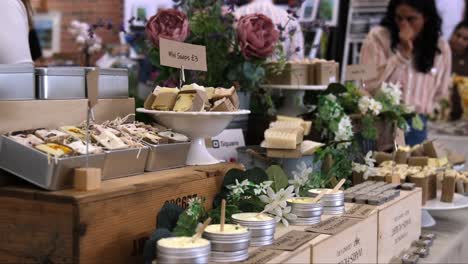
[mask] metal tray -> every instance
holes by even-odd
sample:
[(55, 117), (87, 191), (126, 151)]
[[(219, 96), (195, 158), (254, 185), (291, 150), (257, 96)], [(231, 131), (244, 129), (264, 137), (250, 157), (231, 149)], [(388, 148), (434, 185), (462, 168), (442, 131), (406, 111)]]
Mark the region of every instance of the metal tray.
[(183, 143), (165, 144), (157, 145), (153, 145), (147, 144), (149, 147), (149, 153), (148, 158), (146, 164), (145, 171), (156, 171), (175, 168), (181, 167), (185, 166), (189, 148), (190, 148), (190, 142), (185, 142)]
[(52, 67), (48, 68), (36, 68), (36, 80), (37, 94), (39, 99), (82, 99), (86, 98), (86, 89), (85, 68), (79, 67)]
[[(37, 150), (21, 144), (5, 136), (0, 136), (0, 168), (1, 168), (33, 184), (48, 190), (59, 190), (68, 188), (73, 186), (73, 177), (74, 169), (86, 166), (86, 156), (77, 156), (60, 158), (55, 161), (55, 158), (50, 158), (44, 153)], [(89, 166), (96, 168), (103, 168), (105, 157), (105, 153), (101, 154), (95, 154), (89, 155)]]
[(0, 64), (0, 100), (34, 100), (36, 96), (35, 86), (34, 67), (31, 65), (20, 65)]
[(119, 150), (105, 151), (106, 155), (102, 175), (102, 179), (105, 180), (124, 177), (134, 175), (140, 174), (144, 173), (145, 167), (146, 162), (148, 157), (149, 149), (147, 146), (142, 148), (123, 149)]

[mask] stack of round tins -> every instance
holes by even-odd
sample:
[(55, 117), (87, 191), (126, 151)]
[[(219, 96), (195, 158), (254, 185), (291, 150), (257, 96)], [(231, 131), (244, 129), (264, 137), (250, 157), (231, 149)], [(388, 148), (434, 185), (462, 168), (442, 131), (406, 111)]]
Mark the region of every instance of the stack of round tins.
[(261, 246), (273, 244), (276, 225), (275, 219), (265, 214), (251, 213), (240, 213), (232, 215), (232, 222), (248, 228), (250, 231), (251, 236), (250, 245), (253, 246)]
[(344, 213), (345, 211), (344, 200), (344, 192), (340, 190), (339, 190), (335, 192), (334, 193), (332, 189), (312, 189), (308, 191), (311, 197), (316, 197), (320, 192), (324, 190), (328, 192), (323, 196), (322, 196), (321, 200), (323, 204), (323, 214), (328, 215), (339, 215)]
[(202, 238), (199, 238), (194, 241), (193, 242), (192, 237), (172, 237), (170, 238), (165, 238), (158, 241), (157, 246), (157, 263), (175, 264), (184, 263), (208, 263), (211, 249), (210, 241)]
[(297, 216), (297, 219), (288, 221), (293, 225), (310, 225), (319, 223), (321, 220), (321, 216), (323, 212), (323, 205), (321, 201), (314, 203), (312, 202), (313, 198), (307, 197), (299, 197), (295, 198), (292, 198), (287, 201), (288, 206), (291, 206), (291, 213)]
[(250, 232), (247, 227), (243, 227), (238, 225), (226, 224), (222, 233), (220, 230), (220, 225), (211, 225), (206, 228), (203, 234), (203, 237), (211, 241), (211, 253), (210, 262), (233, 262), (242, 261), (248, 259), (248, 248), (250, 244)]

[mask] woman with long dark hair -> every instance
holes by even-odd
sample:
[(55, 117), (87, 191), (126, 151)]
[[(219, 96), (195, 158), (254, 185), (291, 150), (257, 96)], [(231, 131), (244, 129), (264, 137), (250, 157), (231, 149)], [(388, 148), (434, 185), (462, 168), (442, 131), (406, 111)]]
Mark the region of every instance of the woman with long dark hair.
[(386, 14), (380, 26), (376, 27), (368, 34), (361, 51), (361, 63), (371, 65), (377, 69), (378, 74), (375, 79), (365, 80), (367, 92), (373, 93), (385, 82), (401, 83), (402, 101), (408, 105), (413, 106), (416, 112), (420, 114), (425, 126), (422, 131), (411, 128), (405, 133), (406, 144), (411, 145), (419, 144), (427, 138), (426, 122), (428, 114), (432, 113), (439, 101), (448, 96), (451, 68), (451, 53), (448, 43), (441, 38), (441, 19), (437, 12), (434, 0), (391, 0), (388, 6)]

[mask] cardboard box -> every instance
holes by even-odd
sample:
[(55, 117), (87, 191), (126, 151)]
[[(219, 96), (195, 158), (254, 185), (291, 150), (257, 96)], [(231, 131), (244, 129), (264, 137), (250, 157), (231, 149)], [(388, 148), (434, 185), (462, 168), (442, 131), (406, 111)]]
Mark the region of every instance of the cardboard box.
[(266, 81), (270, 84), (291, 85), (308, 85), (308, 68), (307, 64), (295, 63), (287, 63), (284, 70), (281, 74), (277, 75), (271, 72), (267, 73)]
[[(319, 62), (315, 63), (313, 68), (315, 79), (314, 85), (327, 85), (331, 83), (337, 82), (339, 79), (338, 75), (339, 73), (339, 64), (333, 61), (328, 61), (324, 62)], [(309, 70), (309, 74), (311, 73)]]
[[(42, 100), (20, 101), (0, 101), (0, 134), (4, 134), (13, 131), (41, 128), (55, 128), (65, 125), (76, 125), (81, 123), (86, 120), (88, 99), (77, 99), (75, 100)], [(99, 123), (108, 120), (112, 120), (118, 117), (124, 117), (135, 112), (135, 102), (133, 98), (125, 99), (99, 99), (97, 104), (93, 110), (95, 119)], [(134, 117), (130, 117), (129, 121), (133, 121)]]
[(401, 191), (399, 197), (378, 207), (378, 258), (377, 263), (389, 263), (392, 258), (399, 255), (405, 250), (409, 249), (411, 245), (414, 241), (418, 240), (421, 232), (421, 204), (422, 194), (421, 189), (417, 188), (415, 190), (409, 191)]
[(67, 190), (52, 192), (43, 191), (33, 187), (0, 187), (0, 232), (6, 239), (0, 239), (1, 256), (0, 263), (29, 263), (45, 259), (52, 263), (143, 263), (142, 256), (145, 242), (156, 226), (156, 215), (165, 203), (173, 203), (186, 207), (190, 198), (203, 196), (207, 198), (205, 206), (209, 209), (215, 196), (219, 191), (225, 173), (232, 168), (243, 168), (234, 162), (216, 165), (191, 167), (148, 173), (141, 175), (102, 182), (99, 190), (88, 192), (78, 192), (74, 190)]

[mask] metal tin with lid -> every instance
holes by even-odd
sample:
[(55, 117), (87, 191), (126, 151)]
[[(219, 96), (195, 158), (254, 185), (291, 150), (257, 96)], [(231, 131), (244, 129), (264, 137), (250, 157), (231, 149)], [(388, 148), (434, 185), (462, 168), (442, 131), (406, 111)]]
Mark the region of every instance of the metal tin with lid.
[(253, 246), (268, 245), (273, 243), (276, 226), (276, 222), (274, 218), (261, 214), (265, 218), (257, 220), (254, 217), (259, 213), (240, 213), (232, 215), (232, 222), (248, 228), (250, 229), (251, 235), (250, 245)]
[(250, 232), (246, 227), (246, 232), (238, 233), (229, 233), (215, 232), (205, 231), (202, 236), (207, 239), (211, 241), (211, 247), (212, 251), (233, 252), (239, 251), (243, 250), (248, 249), (250, 240)]
[(36, 97), (35, 85), (34, 68), (32, 64), (0, 64), (0, 100), (34, 100)]
[(322, 190), (328, 191), (321, 199), (322, 202), (324, 207), (344, 206), (344, 192), (340, 190), (339, 190), (335, 192), (334, 193), (332, 189), (312, 189), (308, 191), (310, 196), (312, 197), (316, 197)]
[(310, 199), (312, 198), (303, 197), (299, 197), (297, 198), (288, 199), (287, 204), (292, 207), (291, 208), (291, 213), (299, 217), (306, 218), (315, 217), (319, 217), (322, 215), (323, 209), (323, 203), (320, 201), (316, 203), (306, 202), (294, 202), (298, 199)]
[(84, 67), (49, 67), (47, 68), (36, 68), (35, 72), (36, 74), (36, 82), (37, 94), (39, 99), (86, 99), (86, 72)]
[(246, 260), (249, 256), (248, 251), (248, 249), (244, 249), (244, 250), (232, 252), (220, 252), (212, 251), (210, 257), (210, 261), (213, 262), (237, 262)]
[[(211, 246), (209, 240), (207, 245), (193, 247), (187, 248), (166, 247), (161, 245), (159, 240), (157, 246), (157, 263), (178, 264), (188, 264), (186, 263), (195, 264), (201, 264), (208, 263), (210, 255)], [(168, 239), (176, 239), (181, 237), (174, 237)]]
[[(105, 98), (129, 98), (129, 84), (128, 69), (122, 68), (99, 68), (99, 78), (98, 83), (99, 87), (98, 92), (98, 98), (104, 99)], [(95, 69), (94, 67), (87, 67), (86, 70), (89, 71)]]
[(345, 211), (345, 206), (339, 206), (335, 207), (324, 207), (323, 214), (326, 215), (339, 215), (344, 213)]
[(292, 225), (303, 226), (317, 224), (321, 222), (321, 216), (317, 217), (307, 217), (309, 218), (298, 217), (294, 220), (289, 220), (290, 224)]

